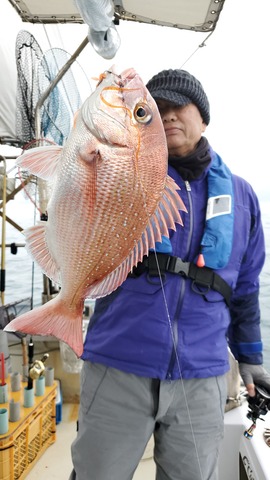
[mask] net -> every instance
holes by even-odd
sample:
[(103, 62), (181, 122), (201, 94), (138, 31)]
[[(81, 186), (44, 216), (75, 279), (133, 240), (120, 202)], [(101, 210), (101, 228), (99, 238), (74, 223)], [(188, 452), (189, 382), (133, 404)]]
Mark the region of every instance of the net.
[(39, 95), (37, 72), (38, 72), (38, 65), (42, 57), (43, 53), (39, 45), (33, 35), (27, 31), (21, 30), (18, 34), (16, 40), (16, 45), (15, 49), (16, 53), (17, 77), (17, 99), (16, 114), (16, 137), (24, 144), (35, 138), (35, 110)]

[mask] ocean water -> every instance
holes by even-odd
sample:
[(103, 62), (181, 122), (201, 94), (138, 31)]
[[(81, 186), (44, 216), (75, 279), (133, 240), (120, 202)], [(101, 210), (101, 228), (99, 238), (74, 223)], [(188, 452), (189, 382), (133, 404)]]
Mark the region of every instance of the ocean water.
[(261, 318), (261, 322), (262, 336), (264, 348), (264, 365), (270, 373), (270, 202), (261, 202), (262, 216), (263, 223), (265, 236), (266, 248), (266, 258), (264, 266), (260, 278), (260, 298)]
[[(10, 253), (10, 248), (6, 248), (5, 255), (6, 285), (4, 295), (4, 303), (7, 304), (24, 298), (33, 297), (33, 307), (40, 305), (42, 301), (43, 281), (43, 277), (40, 270), (31, 260), (25, 248), (19, 247), (16, 255)], [(266, 261), (260, 278), (261, 286), (260, 295), (261, 317), (261, 324), (264, 347), (264, 364), (270, 373), (270, 201), (261, 201), (262, 216), (266, 241)], [(36, 220), (37, 216), (32, 202), (21, 192), (11, 201), (7, 205), (7, 215), (21, 227), (25, 228), (34, 224)], [(6, 243), (24, 243), (24, 238), (22, 234), (7, 222), (6, 225)]]

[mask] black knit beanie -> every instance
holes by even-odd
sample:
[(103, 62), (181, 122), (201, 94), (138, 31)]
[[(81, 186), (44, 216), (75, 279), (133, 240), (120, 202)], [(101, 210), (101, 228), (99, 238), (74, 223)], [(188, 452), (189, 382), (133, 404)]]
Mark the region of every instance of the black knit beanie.
[(164, 70), (152, 77), (146, 85), (147, 88), (154, 99), (159, 99), (168, 101), (178, 106), (183, 106), (192, 103), (196, 105), (200, 112), (204, 122), (208, 125), (210, 121), (210, 108), (208, 99), (204, 90), (200, 82), (195, 77), (185, 70), (179, 69), (170, 69), (168, 70)]

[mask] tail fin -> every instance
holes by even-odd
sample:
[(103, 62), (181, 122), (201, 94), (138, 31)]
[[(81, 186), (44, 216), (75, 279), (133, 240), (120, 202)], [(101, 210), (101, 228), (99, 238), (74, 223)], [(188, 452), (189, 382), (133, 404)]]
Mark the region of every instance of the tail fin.
[(40, 307), (35, 308), (29, 312), (17, 317), (13, 320), (5, 327), (5, 331), (11, 332), (18, 331), (33, 335), (51, 335), (68, 344), (78, 357), (82, 356), (83, 348), (82, 319), (83, 313), (83, 306), (79, 309), (75, 310), (71, 310), (61, 298), (60, 300), (59, 295)]

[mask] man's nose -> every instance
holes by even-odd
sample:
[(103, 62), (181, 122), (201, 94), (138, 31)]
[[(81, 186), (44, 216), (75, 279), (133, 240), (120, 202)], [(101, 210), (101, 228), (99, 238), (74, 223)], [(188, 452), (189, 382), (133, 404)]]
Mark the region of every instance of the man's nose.
[(175, 109), (173, 107), (169, 107), (164, 111), (162, 112), (161, 117), (163, 122), (173, 121), (176, 120), (176, 116)]

